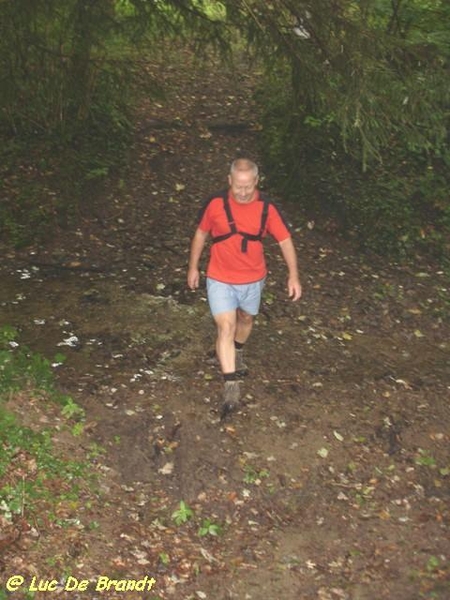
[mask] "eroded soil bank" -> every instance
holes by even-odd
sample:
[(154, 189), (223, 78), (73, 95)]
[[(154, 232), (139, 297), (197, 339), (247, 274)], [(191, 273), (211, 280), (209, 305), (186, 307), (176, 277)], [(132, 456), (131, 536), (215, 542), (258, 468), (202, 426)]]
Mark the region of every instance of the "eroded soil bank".
[[(165, 70), (169, 93), (165, 102), (146, 102), (136, 129), (133, 163), (125, 181), (87, 209), (77, 230), (58, 233), (45, 248), (4, 249), (1, 267), (0, 321), (20, 328), (20, 342), (50, 357), (62, 350), (67, 362), (56, 370), (59, 385), (86, 410), (85, 432), (77, 441), (63, 436), (57, 442), (67, 452), (85, 452), (101, 476), (100, 496), (69, 509), (64, 527), (49, 522), (47, 528), (32, 529), (3, 550), (2, 579), (14, 573), (61, 579), (65, 574), (94, 582), (100, 575), (127, 580), (153, 576), (157, 582), (150, 592), (90, 589), (90, 597), (145, 599), (162, 598), (351, 600), (449, 598), (450, 388), (448, 281), (438, 267), (422, 262), (400, 266), (364, 256), (338, 238), (327, 237), (308, 227), (293, 206), (283, 206), (293, 227), (304, 287), (304, 299), (295, 305), (286, 298), (284, 266), (273, 243), (267, 243), (270, 271), (263, 307), (246, 353), (251, 371), (244, 384), (245, 403), (241, 411), (223, 424), (219, 420), (221, 380), (211, 355), (215, 336), (202, 289), (194, 294), (185, 288), (187, 255), (196, 212), (204, 197), (225, 185), (228, 163), (239, 153), (255, 154), (259, 125), (249, 95), (253, 82), (247, 73), (173, 64)], [(17, 398), (10, 405), (31, 424), (59, 417), (49, 409)], [(186, 523), (177, 525), (172, 516), (183, 500), (194, 513)], [(59, 597), (86, 597), (80, 592), (62, 592)]]

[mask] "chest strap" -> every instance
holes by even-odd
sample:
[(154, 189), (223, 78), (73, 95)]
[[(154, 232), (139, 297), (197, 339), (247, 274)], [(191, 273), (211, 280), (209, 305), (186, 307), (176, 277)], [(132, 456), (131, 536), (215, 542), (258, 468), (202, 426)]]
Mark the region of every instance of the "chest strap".
[(264, 235), (266, 225), (268, 216), (269, 205), (270, 203), (269, 199), (261, 195), (260, 199), (263, 203), (263, 208), (261, 216), (261, 220), (260, 229), (258, 234), (252, 234), (238, 230), (232, 214), (230, 203), (228, 197), (227, 193), (222, 196), (224, 209), (230, 229), (228, 233), (218, 236), (212, 238), (212, 243), (217, 243), (228, 239), (234, 235), (239, 235), (242, 237), (241, 248), (242, 253), (247, 253), (248, 243), (250, 241), (262, 242)]

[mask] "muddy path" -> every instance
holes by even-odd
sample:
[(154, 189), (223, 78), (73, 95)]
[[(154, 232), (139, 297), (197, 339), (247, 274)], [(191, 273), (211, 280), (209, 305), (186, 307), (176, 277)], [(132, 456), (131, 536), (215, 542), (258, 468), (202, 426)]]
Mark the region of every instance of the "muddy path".
[[(305, 292), (300, 304), (286, 299), (284, 266), (273, 243), (267, 245), (270, 274), (262, 308), (247, 353), (251, 373), (244, 382), (245, 405), (226, 424), (219, 421), (221, 381), (211, 356), (215, 336), (203, 288), (194, 294), (185, 288), (186, 263), (196, 212), (204, 197), (225, 185), (228, 163), (239, 153), (257, 158), (258, 119), (249, 97), (254, 81), (247, 73), (194, 66), (188, 55), (164, 70), (168, 91), (166, 100), (145, 102), (137, 126), (131, 167), (122, 182), (112, 182), (108, 194), (85, 207), (77, 230), (61, 232), (45, 247), (16, 251), (5, 249), (1, 267), (0, 320), (20, 328), (20, 341), (47, 356), (63, 351), (68, 360), (56, 370), (59, 385), (86, 410), (87, 424), (82, 444), (102, 448), (95, 460), (103, 466), (102, 508), (85, 512), (100, 524), (96, 531), (47, 536), (32, 560), (49, 570), (48, 556), (58, 548), (60, 559), (52, 569), (69, 568), (76, 577), (93, 578), (101, 574), (129, 579), (152, 575), (158, 582), (150, 594), (108, 592), (108, 598), (308, 599), (331, 600), (449, 598), (450, 388), (448, 279), (436, 266), (422, 262), (412, 265), (394, 265), (359, 254), (344, 242), (310, 229), (293, 206), (283, 206), (293, 227)], [(186, 523), (177, 525), (171, 517), (182, 501), (195, 513)], [(68, 538), (79, 540), (76, 556), (64, 547)], [(24, 562), (24, 553), (15, 548), (16, 560)]]

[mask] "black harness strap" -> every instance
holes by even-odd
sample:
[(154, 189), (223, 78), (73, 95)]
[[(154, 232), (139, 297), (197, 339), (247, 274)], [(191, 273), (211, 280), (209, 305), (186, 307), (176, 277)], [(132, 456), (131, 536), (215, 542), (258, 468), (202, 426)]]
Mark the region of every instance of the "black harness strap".
[(230, 230), (227, 234), (217, 236), (212, 239), (212, 243), (220, 242), (225, 240), (236, 234), (242, 236), (241, 251), (246, 254), (249, 241), (253, 241), (262, 242), (267, 221), (270, 201), (268, 198), (261, 195), (261, 199), (263, 202), (263, 208), (261, 216), (261, 221), (259, 233), (255, 235), (246, 232), (238, 231), (233, 217), (227, 193), (223, 195), (223, 204)]

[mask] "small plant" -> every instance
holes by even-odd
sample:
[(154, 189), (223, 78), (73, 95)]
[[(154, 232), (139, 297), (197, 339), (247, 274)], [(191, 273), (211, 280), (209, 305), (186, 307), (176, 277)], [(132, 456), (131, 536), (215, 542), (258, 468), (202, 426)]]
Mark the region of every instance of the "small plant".
[[(448, 587), (442, 587), (442, 583), (448, 580), (448, 567), (444, 557), (439, 557), (431, 555), (423, 567), (419, 569), (412, 571), (411, 575), (414, 580), (420, 581), (424, 588), (426, 587), (428, 591), (426, 598), (443, 598), (440, 592), (446, 590)], [(445, 595), (446, 598), (449, 595)]]
[(428, 561), (426, 565), (426, 571), (430, 573), (436, 572), (439, 568), (441, 564), (441, 561), (435, 556), (431, 556)]
[(0, 345), (4, 346), (8, 343), (12, 342), (16, 339), (17, 335), (17, 330), (13, 327), (8, 325), (4, 325), (0, 330)]
[(91, 460), (95, 460), (98, 458), (102, 455), (106, 453), (106, 451), (102, 446), (95, 442), (92, 442), (89, 447), (88, 455)]
[(180, 501), (179, 508), (172, 513), (172, 519), (175, 523), (178, 526), (185, 523), (190, 520), (194, 516), (194, 512), (184, 501)]
[[(36, 353), (31, 352), (28, 348), (22, 347), (16, 342), (17, 336), (17, 332), (13, 327), (5, 326), (0, 329), (0, 395), (4, 394), (31, 386), (40, 391), (45, 391), (55, 394), (53, 386), (53, 374), (51, 366), (51, 361)], [(62, 355), (57, 355), (59, 363)]]
[(354, 495), (355, 504), (360, 508), (367, 507), (368, 505), (369, 500), (371, 499), (369, 495), (368, 495), (363, 492), (356, 492)]
[(63, 416), (68, 419), (75, 417), (79, 417), (81, 419), (85, 417), (85, 412), (83, 408), (73, 401), (73, 399), (68, 396), (64, 398), (64, 406), (61, 411)]
[(71, 429), (71, 432), (74, 437), (78, 437), (81, 436), (84, 431), (84, 424), (80, 422), (76, 422)]
[(426, 450), (420, 449), (419, 447), (418, 452), (419, 455), (415, 458), (415, 462), (417, 465), (430, 467), (431, 468), (435, 468), (436, 466), (436, 461), (433, 456), (429, 454)]
[(215, 523), (208, 518), (203, 520), (203, 521), (198, 531), (198, 535), (201, 537), (204, 537), (208, 535), (213, 536), (219, 536), (222, 532), (222, 528), (219, 524)]
[(257, 470), (249, 465), (246, 465), (244, 469), (245, 474), (243, 479), (244, 483), (251, 484), (260, 485), (262, 479), (269, 477), (269, 471), (266, 469)]

